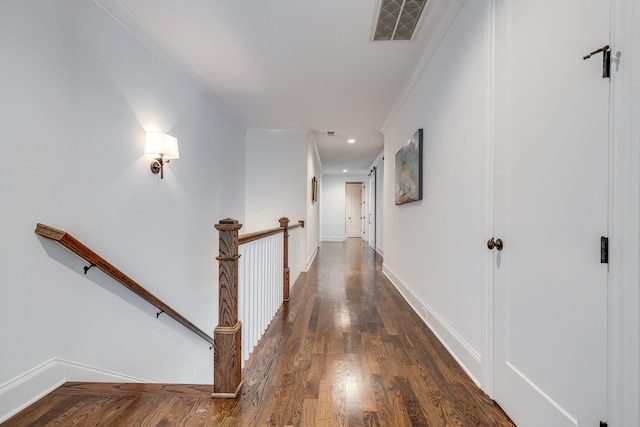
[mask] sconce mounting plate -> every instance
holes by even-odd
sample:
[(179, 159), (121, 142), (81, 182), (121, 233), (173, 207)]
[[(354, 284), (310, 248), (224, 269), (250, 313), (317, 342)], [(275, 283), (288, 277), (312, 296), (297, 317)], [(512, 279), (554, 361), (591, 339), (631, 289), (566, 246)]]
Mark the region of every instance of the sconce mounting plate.
[(153, 174), (157, 174), (161, 171), (162, 167), (160, 160), (156, 159), (152, 161), (150, 165), (150, 168)]

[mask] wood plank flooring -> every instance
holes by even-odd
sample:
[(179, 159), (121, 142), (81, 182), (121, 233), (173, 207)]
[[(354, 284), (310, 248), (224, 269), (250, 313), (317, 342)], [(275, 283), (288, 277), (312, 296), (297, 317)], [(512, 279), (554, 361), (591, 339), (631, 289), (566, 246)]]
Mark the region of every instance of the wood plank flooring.
[(212, 385), (106, 384), (67, 383), (7, 421), (2, 426), (365, 426), (510, 426), (514, 425), (495, 403), (480, 391), (381, 272), (381, 258), (358, 239), (350, 239), (345, 243), (322, 243), (317, 259), (308, 273), (302, 275), (293, 288), (290, 302), (282, 307), (244, 370), (242, 396), (235, 400), (214, 400), (210, 398)]

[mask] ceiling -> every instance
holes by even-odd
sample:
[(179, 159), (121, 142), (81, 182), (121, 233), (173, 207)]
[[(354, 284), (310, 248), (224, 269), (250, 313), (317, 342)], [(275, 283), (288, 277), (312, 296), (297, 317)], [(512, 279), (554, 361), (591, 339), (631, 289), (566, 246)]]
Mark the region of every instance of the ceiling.
[[(383, 148), (382, 127), (419, 63), (431, 33), (424, 28), (432, 20), (424, 18), (419, 22), (412, 41), (371, 42), (378, 8), (377, 0), (98, 0), (99, 4), (168, 63), (183, 70), (206, 91), (213, 94), (220, 104), (244, 127), (256, 129), (312, 129), (325, 173), (341, 173), (345, 169), (352, 173), (368, 172), (369, 167)], [(425, 8), (425, 15), (434, 15), (432, 4), (439, 1), (431, 0)], [(351, 138), (357, 140), (353, 145), (346, 142)], [(336, 132), (334, 136), (327, 136), (328, 131)]]

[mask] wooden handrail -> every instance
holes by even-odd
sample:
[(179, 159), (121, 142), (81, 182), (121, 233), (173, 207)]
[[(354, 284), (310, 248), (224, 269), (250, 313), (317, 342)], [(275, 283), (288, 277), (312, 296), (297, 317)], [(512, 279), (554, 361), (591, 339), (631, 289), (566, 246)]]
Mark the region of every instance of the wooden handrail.
[(260, 239), (266, 237), (277, 234), (284, 231), (284, 227), (275, 228), (246, 234), (238, 236), (238, 244), (243, 244)]
[(304, 228), (305, 222), (304, 220), (300, 220), (299, 219), (298, 224), (291, 225), (287, 228), (289, 228), (289, 230), (301, 227)]
[(111, 264), (66, 232), (40, 223), (38, 223), (34, 233), (55, 241), (61, 245), (99, 269), (127, 288), (141, 297), (160, 310), (165, 313), (212, 345), (214, 342), (212, 337), (200, 329), (158, 298), (123, 273)]
[[(279, 233), (284, 231), (286, 229), (283, 227), (276, 228), (249, 233), (238, 236), (238, 244), (241, 245), (253, 241)], [(301, 227), (304, 228), (304, 220), (299, 220), (298, 224), (295, 224), (288, 227), (289, 230)]]

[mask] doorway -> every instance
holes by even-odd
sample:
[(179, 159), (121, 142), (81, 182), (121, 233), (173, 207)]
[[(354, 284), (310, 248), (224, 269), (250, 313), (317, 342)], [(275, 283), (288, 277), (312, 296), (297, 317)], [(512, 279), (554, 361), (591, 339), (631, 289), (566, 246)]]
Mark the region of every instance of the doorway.
[(363, 182), (346, 182), (345, 220), (346, 238), (363, 238), (363, 222), (364, 218), (363, 211), (364, 206), (363, 199)]

